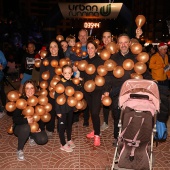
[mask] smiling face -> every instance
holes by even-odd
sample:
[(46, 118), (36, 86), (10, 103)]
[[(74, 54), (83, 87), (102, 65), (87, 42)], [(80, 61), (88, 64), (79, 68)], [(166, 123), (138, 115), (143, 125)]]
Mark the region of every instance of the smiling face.
[(104, 32), (102, 38), (102, 42), (103, 40), (104, 46), (105, 46), (112, 41), (111, 33), (109, 32)]
[(81, 30), (79, 33), (78, 39), (79, 39), (82, 44), (82, 45), (86, 45), (88, 37), (88, 34), (86, 30)]
[(62, 73), (63, 77), (67, 80), (70, 80), (73, 74), (72, 67), (71, 69), (68, 65), (67, 67), (63, 68), (63, 72)]
[(118, 46), (120, 50), (120, 51), (122, 54), (123, 55), (127, 54), (129, 52), (130, 44), (131, 46), (130, 38), (127, 36), (122, 36), (118, 38)]
[(49, 49), (52, 57), (53, 56), (58, 56), (58, 52), (59, 48), (58, 50), (58, 44), (54, 41), (53, 40), (50, 44)]
[(93, 45), (95, 44), (89, 43), (87, 45), (87, 52), (89, 56), (89, 58), (93, 58), (95, 55), (95, 54), (97, 51), (96, 47)]
[(33, 85), (34, 84), (28, 83), (27, 83), (25, 87), (25, 93), (28, 98), (34, 95), (35, 93), (35, 89)]

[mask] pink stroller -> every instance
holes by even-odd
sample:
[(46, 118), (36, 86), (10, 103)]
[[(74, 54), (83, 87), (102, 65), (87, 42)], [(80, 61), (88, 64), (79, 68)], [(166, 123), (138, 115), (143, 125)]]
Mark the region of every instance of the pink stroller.
[(159, 111), (160, 106), (159, 91), (156, 83), (152, 81), (148, 80), (132, 79), (125, 81), (121, 88), (119, 96), (119, 105), (121, 112), (119, 123), (119, 133), (118, 140), (114, 155), (112, 167), (111, 169), (118, 169), (125, 168), (123, 169), (145, 170), (151, 170), (152, 166), (153, 158), (152, 160), (153, 145), (154, 135), (156, 131), (156, 116)]

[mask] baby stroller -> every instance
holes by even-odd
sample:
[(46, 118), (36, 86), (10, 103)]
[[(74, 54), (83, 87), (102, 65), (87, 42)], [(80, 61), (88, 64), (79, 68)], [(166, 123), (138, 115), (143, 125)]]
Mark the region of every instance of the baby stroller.
[(132, 79), (125, 81), (121, 88), (119, 96), (119, 106), (121, 110), (121, 113), (118, 126), (119, 126), (119, 133), (118, 140), (114, 155), (113, 162), (111, 170), (116, 169), (120, 169), (125, 168), (123, 169), (146, 170), (151, 170), (152, 166), (153, 158), (152, 159), (153, 145), (154, 135), (156, 131), (156, 116), (159, 111), (160, 107), (159, 91), (156, 83), (150, 80)]

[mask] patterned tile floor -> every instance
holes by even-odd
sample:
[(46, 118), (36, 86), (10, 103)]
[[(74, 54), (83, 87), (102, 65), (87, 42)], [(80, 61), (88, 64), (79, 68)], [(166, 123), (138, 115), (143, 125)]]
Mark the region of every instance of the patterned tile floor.
[[(76, 147), (72, 153), (67, 153), (59, 149), (60, 145), (58, 135), (55, 131), (53, 136), (46, 145), (29, 146), (28, 141), (25, 146), (24, 150), (26, 161), (18, 161), (16, 157), (17, 138), (13, 135), (7, 134), (7, 128), (11, 125), (12, 121), (10, 115), (5, 115), (0, 121), (0, 170), (110, 170), (111, 168), (115, 148), (112, 145), (113, 139), (112, 132), (113, 124), (111, 116), (109, 118), (109, 128), (102, 133), (101, 140), (101, 147), (93, 147), (93, 140), (85, 138), (86, 134), (90, 131), (92, 127), (90, 122), (90, 127), (82, 127), (83, 121), (82, 115), (80, 115), (80, 120), (78, 123), (74, 123), (72, 136), (75, 143)], [(154, 142), (154, 170), (170, 170), (170, 140), (168, 136), (167, 141), (158, 145), (156, 148)], [(170, 129), (170, 121), (168, 124), (168, 129)], [(10, 87), (6, 87), (8, 92), (10, 89)], [(101, 120), (103, 120), (103, 116), (101, 112)]]

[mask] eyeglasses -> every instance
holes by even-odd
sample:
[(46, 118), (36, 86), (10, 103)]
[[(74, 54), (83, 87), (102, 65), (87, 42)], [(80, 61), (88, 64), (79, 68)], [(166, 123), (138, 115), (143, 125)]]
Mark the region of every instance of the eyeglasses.
[(25, 90), (34, 90), (34, 87), (29, 87), (31, 88), (25, 88)]

